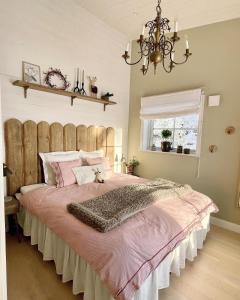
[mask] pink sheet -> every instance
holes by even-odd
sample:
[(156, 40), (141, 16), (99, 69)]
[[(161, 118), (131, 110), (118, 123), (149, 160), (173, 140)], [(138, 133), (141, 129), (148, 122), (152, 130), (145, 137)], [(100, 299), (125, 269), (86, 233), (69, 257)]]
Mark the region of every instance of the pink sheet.
[(210, 213), (219, 211), (208, 197), (195, 191), (189, 192), (180, 198), (176, 197), (159, 201), (113, 230), (106, 233), (100, 233), (83, 223), (67, 212), (66, 205), (72, 202), (81, 202), (127, 184), (146, 181), (144, 179), (122, 174), (113, 177), (104, 184), (91, 183), (80, 186), (76, 184), (59, 189), (54, 187), (44, 187), (28, 193), (23, 196), (21, 203), (30, 213), (38, 217), (41, 222), (45, 224), (68, 244), (72, 249), (92, 266), (109, 289), (114, 298), (121, 300), (130, 300), (149, 275), (160, 263), (192, 230), (200, 227), (202, 218)]

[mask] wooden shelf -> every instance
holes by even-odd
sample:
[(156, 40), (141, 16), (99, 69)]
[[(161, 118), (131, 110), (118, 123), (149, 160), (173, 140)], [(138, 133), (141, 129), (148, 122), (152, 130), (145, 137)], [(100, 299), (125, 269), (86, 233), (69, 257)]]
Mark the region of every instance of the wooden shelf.
[(104, 111), (106, 110), (106, 106), (109, 105), (113, 105), (118, 104), (115, 102), (101, 99), (83, 95), (81, 95), (77, 93), (72, 92), (49, 87), (37, 84), (25, 82), (25, 81), (18, 80), (13, 82), (13, 85), (18, 86), (24, 88), (24, 97), (27, 98), (27, 93), (28, 89), (38, 90), (39, 91), (56, 94), (68, 97), (72, 98), (71, 99), (71, 106), (73, 106), (74, 99), (79, 99), (92, 102), (99, 103), (104, 105)]

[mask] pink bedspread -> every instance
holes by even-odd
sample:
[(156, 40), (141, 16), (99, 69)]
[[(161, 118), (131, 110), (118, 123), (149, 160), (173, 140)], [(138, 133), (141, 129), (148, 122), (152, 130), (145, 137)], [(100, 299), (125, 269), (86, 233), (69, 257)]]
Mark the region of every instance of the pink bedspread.
[(127, 175), (116, 175), (104, 184), (91, 183), (79, 186), (77, 184), (59, 189), (54, 187), (44, 187), (24, 195), (21, 201), (22, 205), (32, 214), (36, 216), (63, 240), (94, 268), (115, 298), (121, 300), (131, 300), (135, 292), (158, 265), (192, 230), (199, 227), (204, 216), (212, 212), (217, 212), (217, 208), (207, 196), (194, 191), (189, 192), (180, 198), (176, 197), (159, 201), (113, 230), (106, 233), (101, 233), (84, 224), (67, 212), (66, 206), (68, 203), (84, 201), (124, 185), (146, 181), (143, 179)]

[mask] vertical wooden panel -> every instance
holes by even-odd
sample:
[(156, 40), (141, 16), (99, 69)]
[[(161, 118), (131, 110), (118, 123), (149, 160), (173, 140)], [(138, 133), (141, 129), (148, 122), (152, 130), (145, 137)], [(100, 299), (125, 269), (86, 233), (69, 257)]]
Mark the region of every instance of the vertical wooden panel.
[(63, 151), (63, 126), (59, 123), (53, 123), (50, 127), (50, 151), (52, 152), (59, 151)]
[(89, 126), (87, 129), (87, 147), (88, 151), (92, 151), (96, 150), (96, 138), (97, 128), (94, 126)]
[[(50, 150), (50, 127), (48, 123), (43, 121), (39, 123), (37, 127), (38, 133), (38, 153), (41, 152), (49, 152)], [(43, 182), (43, 174), (41, 158), (38, 155), (38, 181), (39, 183)]]
[(97, 140), (96, 138), (97, 150), (99, 150), (100, 149), (104, 151), (104, 155), (106, 155), (106, 149), (107, 143), (106, 136), (107, 138), (106, 133), (106, 128), (102, 127), (98, 127), (97, 130)]
[(64, 126), (64, 137), (63, 139), (64, 151), (75, 151), (76, 149), (76, 127), (72, 124), (68, 124)]
[(22, 125), (20, 121), (15, 119), (9, 119), (5, 124), (5, 132), (6, 154), (6, 163), (9, 168), (12, 172), (12, 175), (7, 177), (7, 187), (8, 195), (14, 195), (23, 184), (23, 134)]
[(107, 127), (107, 151), (106, 156), (109, 158), (111, 166), (115, 165), (114, 164), (115, 156), (115, 132), (113, 128), (109, 127), (108, 129)]
[(28, 185), (37, 183), (38, 181), (37, 149), (37, 125), (35, 122), (28, 120), (30, 121), (26, 121), (23, 125), (23, 143), (24, 149), (23, 147), (24, 163), (24, 185)]
[(84, 125), (79, 125), (77, 128), (77, 149), (78, 151), (81, 150), (87, 151), (87, 127)]

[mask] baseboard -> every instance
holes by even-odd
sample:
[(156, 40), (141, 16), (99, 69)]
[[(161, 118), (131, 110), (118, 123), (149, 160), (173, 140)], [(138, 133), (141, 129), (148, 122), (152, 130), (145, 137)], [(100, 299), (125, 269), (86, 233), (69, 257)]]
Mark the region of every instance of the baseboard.
[(226, 221), (222, 219), (214, 217), (211, 217), (211, 224), (215, 225), (228, 230), (238, 233), (240, 233), (240, 225)]

